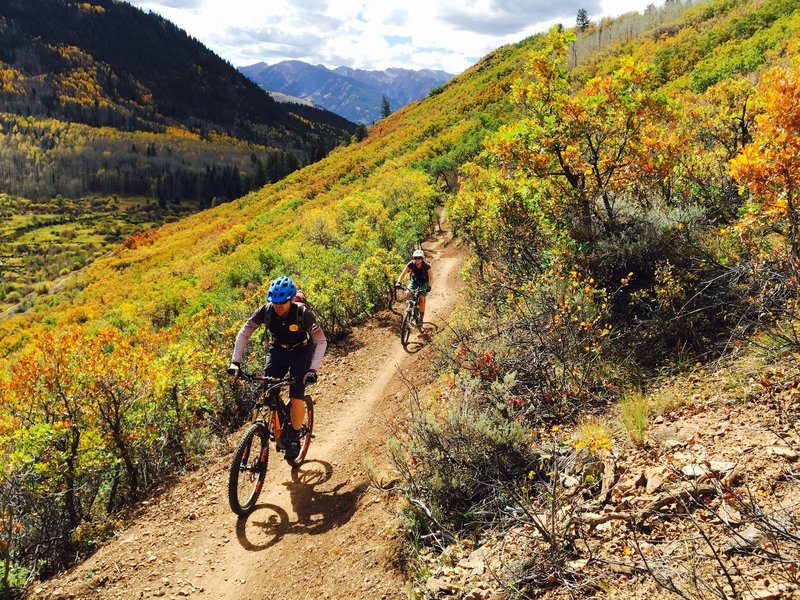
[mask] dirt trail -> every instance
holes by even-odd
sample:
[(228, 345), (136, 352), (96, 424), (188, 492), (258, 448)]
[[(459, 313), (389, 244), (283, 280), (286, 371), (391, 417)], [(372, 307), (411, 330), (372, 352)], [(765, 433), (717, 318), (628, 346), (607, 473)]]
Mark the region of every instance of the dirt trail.
[(463, 253), (446, 230), (424, 245), (434, 269), (435, 282), (428, 300), (424, 337), (415, 331), (406, 350), (400, 345), (397, 333), (399, 314), (387, 312), (354, 329), (345, 341), (330, 347), (320, 371), (320, 383), (309, 390), (315, 398), (315, 438), (306, 463), (294, 472), (273, 453), (265, 487), (255, 511), (247, 519), (237, 520), (227, 505), (227, 475), (230, 458), (238, 435), (231, 436), (227, 446), (204, 472), (190, 473), (154, 500), (137, 508), (134, 520), (115, 539), (65, 575), (34, 587), (33, 598), (202, 598), (259, 600), (279, 596), (288, 600), (306, 598), (388, 599), (408, 597), (408, 584), (389, 564), (397, 544), (392, 506), (369, 487), (365, 461), (384, 462), (382, 446), (393, 415), (403, 414), (407, 392), (401, 372), (416, 380), (415, 373), (426, 373), (423, 363), (430, 350), (430, 335), (445, 323), (462, 286), (459, 274)]

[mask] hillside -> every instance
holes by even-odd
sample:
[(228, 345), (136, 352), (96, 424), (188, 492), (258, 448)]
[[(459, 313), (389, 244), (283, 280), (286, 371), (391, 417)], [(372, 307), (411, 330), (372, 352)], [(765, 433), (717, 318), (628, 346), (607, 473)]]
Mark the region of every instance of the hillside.
[(348, 142), (356, 126), (331, 112), (307, 106), (277, 104), (247, 78), (177, 27), (156, 15), (146, 14), (124, 2), (71, 3), (58, 0), (5, 1), (0, 7), (0, 207), (4, 221), (0, 234), (0, 313), (22, 311), (53, 286), (58, 286), (70, 272), (81, 268), (126, 236), (192, 212), (239, 197), (321, 158), (337, 145)]
[(377, 122), (381, 117), (382, 100), (385, 96), (393, 110), (399, 109), (411, 102), (423, 98), (433, 89), (444, 84), (454, 76), (445, 72), (427, 69), (417, 70), (394, 68), (372, 71), (339, 66), (332, 70), (320, 65), (312, 65), (295, 60), (281, 62), (271, 65), (261, 63), (240, 67), (239, 70), (265, 90), (306, 99), (354, 122), (369, 124)]
[(157, 197), (162, 209), (169, 203), (191, 202), (198, 208), (209, 206), (213, 198), (231, 199), (281, 177), (325, 155), (331, 148), (348, 141), (356, 125), (328, 111), (309, 107), (293, 108), (276, 102), (231, 66), (173, 24), (153, 14), (147, 14), (125, 2), (72, 3), (61, 0), (7, 1), (0, 8), (0, 191), (33, 199), (61, 195), (74, 200), (93, 194)]
[(282, 108), (231, 66), (170, 22), (152, 13), (147, 14), (127, 3), (107, 0), (79, 4), (56, 0), (7, 1), (3, 3), (0, 60), (4, 65), (4, 92), (0, 97), (0, 111), (29, 116), (42, 116), (129, 131), (139, 130), (164, 132), (168, 125), (179, 125), (191, 131), (206, 132), (215, 130), (254, 143), (298, 152), (309, 145), (312, 134), (335, 139), (351, 126), (348, 122), (326, 111), (315, 111), (311, 122), (296, 117)]
[[(559, 29), (498, 49), (421, 102), (411, 104), (376, 124), (364, 139), (241, 199), (127, 239), (114, 255), (99, 259), (60, 291), (0, 326), (7, 377), (1, 384), (0, 444), (9, 460), (1, 465), (5, 563), (24, 576), (37, 566), (54, 571), (93, 551), (115, 526), (114, 518), (175, 472), (204, 463), (207, 450), (243, 423), (248, 400), (222, 373), (235, 332), (277, 274), (290, 273), (309, 295), (326, 333), (353, 353), (374, 347), (352, 326), (391, 306), (391, 285), (409, 251), (436, 233), (442, 203), (453, 231), (470, 251), (463, 268), (465, 297), (421, 349), (434, 384), (394, 391), (409, 409), (386, 442), (381, 481), (399, 515), (396, 562), (422, 597), (619, 597), (666, 593), (681, 597), (790, 597), (797, 592), (796, 432), (798, 266), (800, 243), (795, 194), (800, 150), (800, 65), (795, 64), (800, 17), (796, 3), (714, 0), (690, 6), (672, 2), (663, 10), (605, 20), (579, 32)], [(346, 390), (386, 374), (377, 363), (393, 336), (387, 332), (363, 375), (343, 356), (344, 370), (330, 369)], [(377, 567), (367, 547), (343, 568)], [(370, 593), (371, 577), (342, 586), (347, 593)], [(213, 593), (236, 594), (224, 575), (208, 585)], [(754, 457), (744, 475), (729, 463), (745, 453)], [(340, 557), (347, 539), (337, 538), (325, 550)], [(312, 551), (315, 531), (301, 531), (297, 539)], [(345, 459), (331, 472), (354, 473), (354, 463)], [(355, 539), (369, 539), (359, 512)], [(247, 360), (259, 365), (264, 351), (254, 346)], [(251, 581), (247, 572), (232, 567), (241, 586)], [(271, 509), (281, 520), (284, 495)], [(313, 553), (297, 565), (317, 567)]]

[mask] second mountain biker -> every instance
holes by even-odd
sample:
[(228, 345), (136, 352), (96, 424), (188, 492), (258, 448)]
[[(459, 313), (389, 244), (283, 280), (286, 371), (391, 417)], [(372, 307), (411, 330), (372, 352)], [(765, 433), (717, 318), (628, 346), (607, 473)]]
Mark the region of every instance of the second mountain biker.
[[(420, 316), (416, 326), (421, 328), (424, 320), (424, 316), (426, 301), (426, 295), (431, 289), (433, 277), (431, 266), (425, 259), (424, 250), (418, 249), (413, 252), (412, 260), (408, 262), (398, 278), (397, 283), (400, 284), (402, 279), (406, 273), (410, 273), (410, 280), (409, 289), (419, 291), (419, 310)], [(408, 292), (406, 297), (408, 300)]]
[(295, 381), (289, 388), (291, 420), (291, 427), (284, 427), (281, 441), (285, 449), (285, 459), (290, 461), (296, 459), (299, 453), (299, 430), (302, 425), (305, 413), (305, 385), (316, 383), (318, 370), (327, 347), (327, 340), (309, 307), (292, 301), (298, 290), (291, 278), (283, 276), (275, 279), (268, 288), (267, 303), (253, 313), (239, 331), (228, 370), (229, 374), (237, 374), (247, 344), (253, 332), (261, 325), (265, 325), (270, 335), (265, 371), (267, 377), (283, 378), (288, 372)]

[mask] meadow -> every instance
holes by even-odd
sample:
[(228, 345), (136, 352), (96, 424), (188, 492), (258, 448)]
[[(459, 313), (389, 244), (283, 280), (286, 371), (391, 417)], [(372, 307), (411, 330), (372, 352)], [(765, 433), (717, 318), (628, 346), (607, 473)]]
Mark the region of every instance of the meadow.
[(60, 196), (37, 201), (7, 194), (0, 194), (0, 312), (12, 308), (18, 312), (24, 312), (41, 296), (45, 296), (65, 278), (89, 264), (96, 259), (110, 252), (127, 237), (133, 234), (180, 218), (197, 210), (193, 203), (173, 204), (166, 209), (159, 208), (156, 198), (138, 197), (92, 197), (70, 200)]

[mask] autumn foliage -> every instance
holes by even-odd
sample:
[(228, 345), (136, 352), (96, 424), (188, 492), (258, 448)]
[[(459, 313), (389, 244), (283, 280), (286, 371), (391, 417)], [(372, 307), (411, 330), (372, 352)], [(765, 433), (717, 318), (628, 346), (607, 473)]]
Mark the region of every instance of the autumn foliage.
[[(547, 459), (531, 445), (584, 411), (606, 411), (611, 401), (653, 374), (720, 355), (759, 326), (775, 325), (794, 293), (798, 251), (797, 190), (800, 108), (797, 66), (782, 63), (759, 74), (756, 69), (787, 52), (800, 27), (793, 5), (715, 1), (687, 9), (678, 21), (654, 26), (645, 37), (609, 45), (595, 58), (580, 61), (576, 48), (598, 38), (600, 26), (577, 35), (559, 29), (495, 51), (430, 98), (395, 112), (349, 146), (335, 149), (327, 158), (234, 201), (128, 239), (30, 311), (0, 323), (0, 347), (7, 374), (0, 383), (0, 556), (4, 565), (58, 565), (92, 547), (120, 507), (142, 496), (159, 477), (193, 465), (217, 433), (238, 425), (247, 401), (232, 390), (223, 372), (238, 326), (263, 300), (271, 278), (288, 273), (306, 292), (331, 339), (357, 320), (391, 303), (391, 285), (409, 252), (436, 228), (442, 203), (457, 234), (473, 251), (466, 272), (473, 295), (446, 330), (441, 360), (449, 373), (428, 410), (419, 411), (402, 435), (397, 457), (416, 499), (431, 510), (414, 513), (426, 540), (448, 527), (478, 535), (522, 492), (534, 503), (530, 480), (547, 477)], [(91, 71), (63, 83), (77, 93), (92, 86)], [(260, 365), (264, 350), (253, 343), (247, 361)], [(14, 90), (15, 74), (5, 72), (2, 86)], [(732, 48), (749, 50), (740, 61)]]
[[(587, 414), (602, 414), (627, 392), (688, 364), (717, 358), (744, 344), (755, 330), (777, 347), (800, 347), (797, 331), (798, 182), (800, 147), (800, 67), (794, 60), (753, 72), (773, 55), (791, 54), (800, 21), (789, 4), (712, 2), (689, 9), (681, 19), (633, 45), (621, 44), (592, 60), (574, 66), (576, 37), (557, 28), (538, 39), (509, 95), (515, 103), (514, 117), (484, 142), (484, 151), (462, 166), (459, 192), (448, 199), (448, 214), (457, 232), (474, 251), (468, 270), (473, 300), (451, 323), (443, 359), (452, 373), (426, 408), (398, 438), (407, 459), (422, 465), (416, 472), (399, 468), (411, 505), (427, 509), (412, 510), (416, 534), (446, 543), (455, 530), (465, 537), (482, 534), (508, 515), (488, 507), (512, 494), (526, 516), (520, 518), (549, 541), (554, 556), (541, 559), (543, 571), (521, 575), (527, 594), (557, 581), (570, 533), (541, 530), (531, 515), (570, 509), (555, 496), (559, 478), (537, 468), (535, 443), (549, 443), (563, 423), (576, 423)], [(516, 438), (493, 450), (494, 459), (509, 466), (480, 497), (469, 496), (464, 479), (486, 486), (479, 446), (465, 446), (465, 433), (478, 429), (489, 445), (501, 431), (508, 435), (523, 423), (532, 444), (521, 451)], [(541, 456), (554, 456), (549, 446), (539, 447)], [(471, 501), (453, 504), (454, 495)]]
[(756, 136), (731, 163), (731, 174), (740, 182), (746, 185), (751, 195), (752, 201), (745, 209), (737, 225), (737, 229), (757, 239), (769, 231), (775, 231), (782, 237), (790, 254), (795, 272), (800, 266), (800, 156), (800, 62), (795, 61), (791, 68), (775, 67), (762, 74), (758, 87), (760, 98), (763, 103), (763, 111), (756, 119)]

